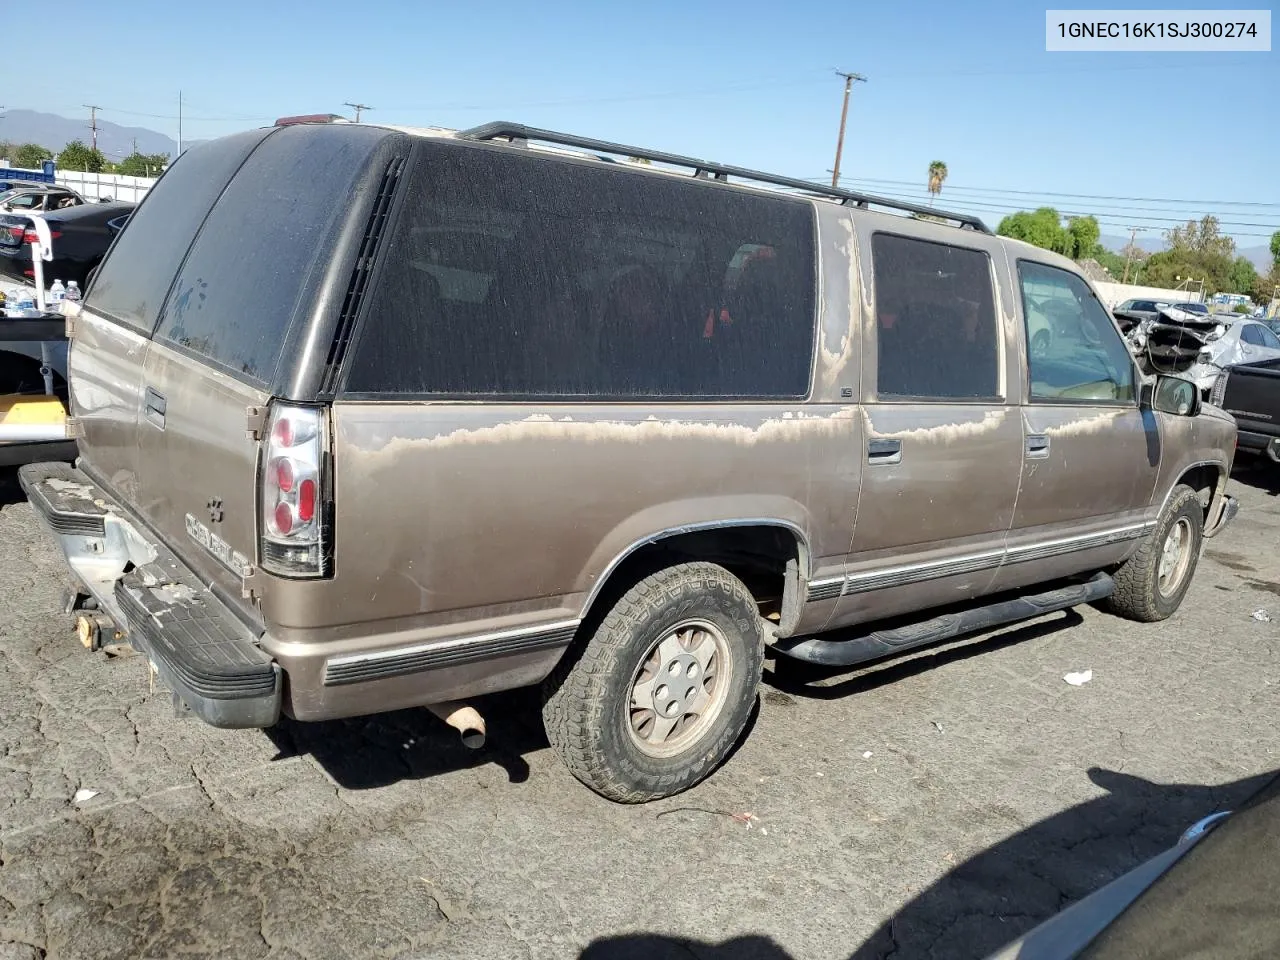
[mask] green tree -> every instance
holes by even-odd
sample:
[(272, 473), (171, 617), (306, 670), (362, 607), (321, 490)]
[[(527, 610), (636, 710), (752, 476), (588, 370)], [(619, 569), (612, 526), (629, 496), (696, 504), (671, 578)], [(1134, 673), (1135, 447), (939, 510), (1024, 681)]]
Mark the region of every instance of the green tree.
[(1228, 287), (1224, 292), (1248, 294), (1253, 290), (1258, 280), (1258, 273), (1252, 262), (1245, 257), (1241, 256), (1236, 258), (1231, 267), (1228, 279)]
[(997, 227), (997, 234), (1028, 242), (1033, 245), (1059, 253), (1069, 254), (1074, 248), (1074, 241), (1068, 232), (1061, 224), (1061, 217), (1055, 209), (1050, 207), (1043, 207), (1031, 212), (1021, 211), (1003, 218)]
[(6, 141), (0, 141), (0, 160), (8, 160), (12, 162), (13, 154), (17, 147), (12, 142)]
[(1280, 229), (1271, 235), (1270, 244), (1270, 250), (1273, 260), (1273, 266), (1280, 267)]
[(106, 165), (106, 159), (100, 151), (89, 147), (79, 140), (74, 140), (67, 144), (57, 158), (58, 166), (65, 170), (69, 170), (98, 173), (103, 171)]
[(1218, 218), (1207, 214), (1199, 221), (1189, 221), (1183, 226), (1175, 227), (1165, 233), (1170, 250), (1177, 252), (1188, 252), (1197, 254), (1220, 255), (1231, 257), (1235, 251), (1235, 243), (1233, 239), (1221, 234)]
[(25, 143), (15, 148), (11, 160), (14, 166), (27, 169), (40, 169), (44, 161), (53, 159), (52, 152), (35, 143)]
[(1071, 242), (1072, 250), (1068, 255), (1077, 260), (1088, 258), (1096, 258), (1100, 248), (1099, 239), (1101, 234), (1100, 227), (1096, 218), (1092, 215), (1072, 217), (1068, 219), (1067, 230)]
[(927, 187), (930, 194), (930, 204), (932, 205), (937, 196), (941, 191), (943, 185), (948, 175), (947, 165), (941, 161), (934, 161), (929, 164), (928, 170)]
[(125, 175), (145, 177), (157, 177), (170, 160), (167, 154), (146, 155), (135, 151), (123, 159), (115, 168), (115, 172)]

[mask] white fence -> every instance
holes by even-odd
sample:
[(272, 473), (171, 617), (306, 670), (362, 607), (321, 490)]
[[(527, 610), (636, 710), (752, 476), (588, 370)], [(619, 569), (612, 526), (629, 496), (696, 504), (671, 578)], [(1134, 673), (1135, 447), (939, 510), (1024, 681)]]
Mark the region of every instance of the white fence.
[(1113, 309), (1119, 304), (1129, 299), (1146, 299), (1169, 303), (1180, 302), (1201, 302), (1202, 294), (1198, 291), (1177, 290), (1111, 282), (1095, 282), (1094, 285), (1100, 298), (1109, 309)]
[(156, 181), (156, 177), (138, 177), (106, 173), (99, 174), (58, 169), (55, 174), (57, 183), (73, 190), (89, 200), (108, 198), (121, 201), (139, 202)]

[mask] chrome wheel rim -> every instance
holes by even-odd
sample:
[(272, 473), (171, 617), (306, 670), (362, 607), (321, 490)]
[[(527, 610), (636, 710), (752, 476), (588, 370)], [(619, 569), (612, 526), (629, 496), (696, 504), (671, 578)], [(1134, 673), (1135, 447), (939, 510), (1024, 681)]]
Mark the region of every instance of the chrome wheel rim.
[(655, 757), (667, 757), (680, 753), (699, 741), (718, 716), (726, 700), (732, 665), (730, 647), (722, 631), (707, 620), (695, 619), (682, 622), (667, 631), (646, 652), (633, 676), (628, 707), (627, 725), (633, 742), (642, 752)]
[(1161, 593), (1166, 596), (1172, 595), (1181, 583), (1189, 566), (1193, 534), (1190, 521), (1182, 516), (1169, 531), (1162, 546), (1157, 573), (1157, 583)]

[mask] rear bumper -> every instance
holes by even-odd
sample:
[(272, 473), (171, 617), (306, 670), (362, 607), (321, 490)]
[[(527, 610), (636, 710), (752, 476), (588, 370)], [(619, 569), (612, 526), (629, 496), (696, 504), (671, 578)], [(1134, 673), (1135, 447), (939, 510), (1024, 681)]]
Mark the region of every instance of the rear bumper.
[(172, 552), (145, 530), (83, 472), (67, 464), (43, 462), (21, 467), (18, 479), (35, 510), (58, 542), (74, 575), (136, 648), (148, 657), (164, 683), (199, 717), (213, 726), (228, 728), (259, 728), (274, 725), (281, 713), (282, 685), (280, 665), (260, 649), (255, 637)]
[(1280, 437), (1243, 430), (1239, 430), (1238, 435), (1238, 445), (1240, 449), (1267, 456), (1274, 461), (1280, 462)]

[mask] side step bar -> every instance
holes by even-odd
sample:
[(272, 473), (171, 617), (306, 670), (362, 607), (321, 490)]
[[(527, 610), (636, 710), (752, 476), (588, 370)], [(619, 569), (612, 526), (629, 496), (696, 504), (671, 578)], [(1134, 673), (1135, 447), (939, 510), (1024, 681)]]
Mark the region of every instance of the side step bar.
[(850, 639), (788, 638), (779, 640), (772, 646), (775, 651), (806, 662), (828, 666), (851, 666), (915, 647), (951, 639), (959, 636), (1093, 602), (1109, 597), (1116, 588), (1110, 575), (1099, 573), (1087, 582), (1062, 587), (1048, 592), (1001, 601), (897, 628), (876, 631)]

